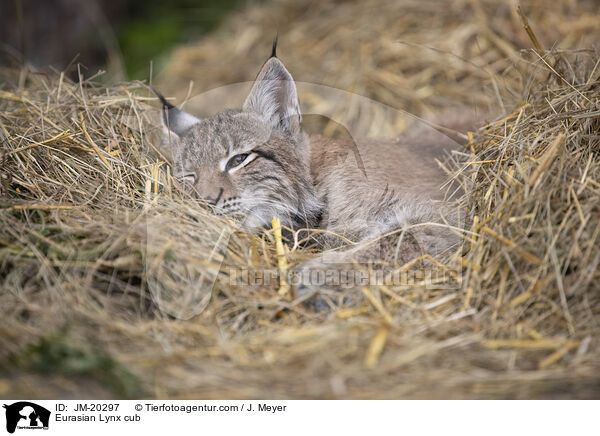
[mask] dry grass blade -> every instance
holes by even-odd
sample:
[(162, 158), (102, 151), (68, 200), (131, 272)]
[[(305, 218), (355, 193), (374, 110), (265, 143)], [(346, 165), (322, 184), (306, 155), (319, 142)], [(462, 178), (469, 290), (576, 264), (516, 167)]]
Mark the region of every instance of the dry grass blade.
[(287, 281), (287, 276), (288, 266), (284, 246), (282, 241), (281, 224), (279, 218), (273, 217), (272, 224), (276, 247), (278, 268), (279, 272), (279, 287), (278, 294), (281, 296), (289, 295), (290, 291), (290, 287)]
[(534, 46), (540, 52), (544, 51), (544, 49), (537, 38), (532, 29), (527, 18), (523, 12), (520, 4), (517, 4), (516, 9), (523, 26)]
[[(600, 39), (598, 7), (593, 1), (523, 2), (523, 11), (537, 34), (536, 54), (525, 50), (532, 44), (514, 12), (512, 1), (476, 0), (440, 7), (436, 0), (391, 2), (368, 0), (362, 2), (301, 0), (255, 5), (232, 17), (220, 30), (196, 43), (177, 49), (157, 86), (169, 95), (185, 95), (191, 78), (199, 91), (252, 78), (268, 53), (274, 22), (278, 22), (281, 56), (296, 79), (345, 89), (426, 118), (433, 113), (454, 113), (470, 108), (504, 115), (469, 135), (464, 149), (444, 164), (456, 182), (472, 188), (461, 206), (474, 219), (458, 257), (437, 259), (426, 256), (405, 265), (392, 265), (395, 271), (416, 273), (413, 281), (366, 287), (334, 313), (316, 313), (312, 308), (279, 296), (286, 284), (266, 279), (315, 254), (297, 245), (287, 253), (277, 232), (250, 236), (185, 195), (173, 179), (168, 155), (160, 156), (158, 107), (144, 84), (133, 82), (110, 86), (88, 80), (73, 84), (65, 74), (29, 74), (28, 70), (0, 72), (0, 367), (0, 395), (7, 397), (50, 398), (62, 397), (259, 398), (598, 398), (600, 394), (600, 202), (600, 113), (599, 52), (580, 48)], [(361, 111), (312, 94), (299, 96), (304, 107), (361, 120)], [(37, 371), (49, 359), (48, 351), (102, 365), (74, 374), (70, 361), (54, 361), (46, 374)], [(400, 117), (392, 122), (396, 135), (410, 128), (410, 120)], [(375, 112), (371, 132), (377, 135), (382, 115)]]
[(377, 364), (384, 347), (387, 339), (388, 327), (382, 326), (373, 337), (370, 343), (365, 356), (365, 366), (368, 368), (374, 368)]
[(538, 166), (536, 168), (532, 173), (529, 179), (529, 185), (533, 187), (536, 183), (539, 178), (548, 168), (560, 150), (563, 146), (565, 141), (565, 135), (561, 133), (554, 140), (546, 152), (540, 157)]

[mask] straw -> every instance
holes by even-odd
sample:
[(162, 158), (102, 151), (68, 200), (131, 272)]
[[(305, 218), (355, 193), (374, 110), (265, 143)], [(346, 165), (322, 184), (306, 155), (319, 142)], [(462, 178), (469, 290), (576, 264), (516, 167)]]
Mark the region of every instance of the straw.
[[(298, 243), (286, 252), (276, 230), (250, 235), (182, 191), (172, 176), (169, 150), (160, 147), (159, 103), (143, 83), (127, 82), (107, 86), (96, 79), (73, 83), (62, 73), (33, 74), (29, 69), (0, 70), (0, 334), (0, 395), (13, 398), (113, 397), (194, 398), (596, 398), (600, 397), (600, 291), (600, 189), (598, 52), (586, 47), (600, 37), (600, 18), (594, 2), (523, 2), (523, 12), (545, 52), (532, 46), (511, 1), (472, 0), (441, 7), (434, 1), (319, 2), (303, 0), (252, 6), (229, 19), (220, 30), (187, 47), (178, 48), (156, 86), (168, 95), (184, 96), (193, 77), (196, 92), (241, 80), (252, 80), (269, 51), (275, 22), (279, 30), (279, 54), (297, 80), (314, 81), (346, 89), (422, 116), (476, 108), (488, 114), (478, 125), (465, 127), (464, 148), (443, 164), (456, 182), (471, 189), (460, 205), (473, 220), (466, 228), (462, 252), (439, 258), (425, 257), (388, 270), (414, 273), (414, 280), (342, 291), (350, 298), (331, 298), (331, 309), (321, 312), (293, 297), (279, 280), (251, 280), (255, 271), (272, 278), (319, 253)], [(317, 95), (299, 96), (304, 103), (336, 112), (355, 108), (341, 108)], [(398, 134), (411, 133), (409, 119), (397, 124)]]

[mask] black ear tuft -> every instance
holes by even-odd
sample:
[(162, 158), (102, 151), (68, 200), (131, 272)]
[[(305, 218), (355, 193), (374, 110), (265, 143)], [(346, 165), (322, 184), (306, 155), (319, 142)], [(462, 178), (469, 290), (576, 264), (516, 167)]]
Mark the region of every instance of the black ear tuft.
[(155, 88), (151, 87), (152, 90), (160, 100), (162, 105), (161, 112), (163, 123), (168, 126), (170, 124), (169, 120), (170, 116), (178, 111), (176, 107), (167, 101), (165, 97), (159, 92)]
[(160, 100), (163, 106), (163, 110), (167, 109), (166, 110), (174, 108), (175, 106), (169, 103), (162, 94), (155, 89), (156, 88), (151, 87), (152, 90)]
[(172, 132), (179, 136), (183, 134), (192, 126), (200, 121), (199, 119), (187, 113), (182, 111), (167, 101), (162, 94), (153, 88), (151, 88), (152, 90), (160, 100), (162, 105), (161, 112), (161, 117), (163, 125)]
[(269, 59), (275, 57), (276, 59), (277, 55), (276, 52), (277, 48), (278, 38), (278, 32), (275, 37), (273, 42), (271, 55)]

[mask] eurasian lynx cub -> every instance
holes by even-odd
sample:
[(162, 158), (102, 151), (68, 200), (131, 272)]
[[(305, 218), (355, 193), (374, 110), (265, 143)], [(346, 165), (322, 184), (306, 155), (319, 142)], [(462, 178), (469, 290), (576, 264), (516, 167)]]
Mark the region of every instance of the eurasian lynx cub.
[[(312, 228), (325, 229), (329, 235), (340, 235), (356, 243), (349, 248), (333, 251), (300, 265), (297, 270), (310, 271), (358, 261), (384, 265), (403, 263), (423, 253), (439, 255), (456, 247), (460, 238), (446, 224), (457, 225), (458, 215), (451, 212), (440, 188), (446, 178), (434, 160), (445, 156), (453, 142), (439, 143), (440, 134), (432, 136), (424, 129), (419, 129), (401, 141), (391, 142), (361, 141), (357, 144), (304, 133), (301, 127), (301, 117), (295, 83), (281, 61), (273, 54), (262, 68), (241, 110), (226, 110), (208, 118), (199, 119), (178, 109), (162, 99), (164, 124), (168, 126), (173, 151), (175, 176), (221, 213), (243, 216), (243, 226), (250, 230), (256, 230), (269, 226), (273, 217), (280, 217), (282, 225), (294, 228)], [(342, 240), (332, 236), (323, 238), (325, 248), (340, 246)], [(314, 290), (318, 288), (304, 281), (299, 291)]]

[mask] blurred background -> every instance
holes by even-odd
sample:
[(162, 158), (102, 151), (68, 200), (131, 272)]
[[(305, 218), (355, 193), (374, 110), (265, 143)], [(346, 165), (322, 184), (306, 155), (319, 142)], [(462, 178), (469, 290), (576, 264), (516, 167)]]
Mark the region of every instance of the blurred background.
[[(164, 93), (177, 101), (220, 86), (252, 80), (269, 53), (273, 37), (279, 33), (279, 55), (296, 80), (334, 87), (365, 96), (387, 105), (419, 115), (426, 115), (463, 105), (488, 113), (504, 111), (526, 91), (517, 65), (533, 45), (516, 10), (517, 1), (511, 0), (175, 0), (3, 0), (0, 4), (0, 57), (4, 64), (27, 62), (35, 68), (45, 70), (51, 67), (77, 80), (79, 72), (87, 79), (101, 69), (105, 71), (98, 79), (110, 83), (122, 80), (150, 80)], [(595, 46), (600, 37), (600, 3), (595, 0), (522, 0), (521, 5), (542, 48), (557, 50)], [(303, 103), (318, 106), (308, 95)], [(532, 62), (540, 62), (532, 54), (528, 59)]]
[(4, 0), (0, 4), (0, 40), (2, 44), (2, 58), (3, 62), (24, 58), (35, 67), (40, 68), (50, 65), (59, 70), (66, 68), (75, 59), (92, 72), (100, 68), (108, 69), (112, 76), (134, 79), (147, 78), (150, 61), (159, 62), (165, 59), (165, 55), (174, 45), (188, 43), (217, 27), (228, 13), (246, 2), (242, 0), (174, 0), (168, 1), (146, 0)]

